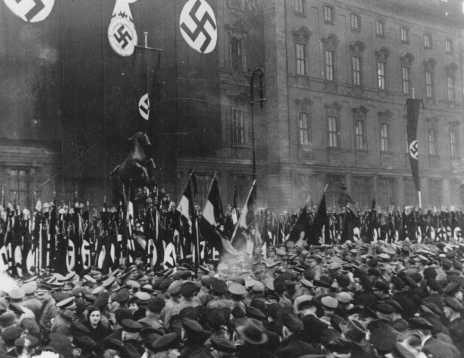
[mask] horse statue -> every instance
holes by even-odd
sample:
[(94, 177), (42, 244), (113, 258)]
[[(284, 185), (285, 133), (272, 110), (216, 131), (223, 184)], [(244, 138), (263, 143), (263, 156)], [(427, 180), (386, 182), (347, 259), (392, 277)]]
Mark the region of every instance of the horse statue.
[(129, 200), (133, 200), (137, 188), (150, 187), (155, 184), (154, 177), (156, 166), (154, 160), (146, 154), (146, 149), (152, 146), (151, 142), (147, 134), (143, 132), (136, 132), (133, 136), (128, 139), (131, 145), (131, 148), (128, 155), (121, 164), (117, 165), (113, 170), (110, 175), (114, 184), (114, 195), (115, 202), (123, 201), (125, 203)]

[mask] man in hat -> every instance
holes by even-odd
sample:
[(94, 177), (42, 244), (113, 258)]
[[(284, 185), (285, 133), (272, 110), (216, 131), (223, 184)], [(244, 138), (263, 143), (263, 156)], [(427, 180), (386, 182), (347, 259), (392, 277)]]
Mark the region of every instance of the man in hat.
[(163, 331), (164, 329), (164, 324), (161, 318), (161, 313), (165, 305), (165, 300), (159, 297), (156, 297), (151, 299), (148, 303), (146, 307), (145, 317), (138, 321), (143, 324), (158, 330)]
[(200, 358), (213, 358), (210, 353), (208, 349), (205, 345), (205, 341), (209, 338), (210, 332), (206, 331), (198, 321), (188, 318), (183, 318), (182, 323), (185, 334), (184, 341), (184, 347), (181, 353), (180, 357), (183, 358), (197, 357)]
[(40, 327), (46, 332), (50, 332), (52, 324), (52, 320), (56, 314), (56, 305), (55, 301), (46, 287), (40, 286), (36, 292), (36, 298), (40, 301), (42, 305), (40, 313), (38, 320)]
[(260, 322), (257, 322), (251, 319), (248, 319), (236, 327), (236, 331), (238, 336), (238, 343), (240, 343), (238, 354), (238, 358), (277, 358), (275, 354), (268, 350), (266, 343), (267, 343), (269, 339)]

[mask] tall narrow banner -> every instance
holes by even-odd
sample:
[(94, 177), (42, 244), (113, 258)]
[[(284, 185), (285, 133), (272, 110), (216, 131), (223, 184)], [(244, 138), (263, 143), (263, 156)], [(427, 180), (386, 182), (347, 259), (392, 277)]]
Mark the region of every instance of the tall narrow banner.
[(202, 54), (208, 54), (214, 51), (216, 47), (218, 34), (215, 14), (213, 9), (206, 0), (188, 0), (181, 11), (179, 25), (182, 36), (189, 46), (196, 51)]
[(138, 38), (132, 14), (130, 8), (130, 4), (135, 2), (138, 0), (116, 0), (112, 15), (108, 29), (108, 40), (112, 49), (119, 55), (123, 57), (131, 56), (134, 52), (138, 41)]
[(420, 187), (419, 164), (418, 166), (419, 158), (419, 146), (418, 142), (417, 133), (418, 122), (420, 111), (420, 105), (422, 101), (418, 99), (407, 99), (407, 129), (408, 147), (409, 157), (413, 179), (417, 191), (420, 192)]

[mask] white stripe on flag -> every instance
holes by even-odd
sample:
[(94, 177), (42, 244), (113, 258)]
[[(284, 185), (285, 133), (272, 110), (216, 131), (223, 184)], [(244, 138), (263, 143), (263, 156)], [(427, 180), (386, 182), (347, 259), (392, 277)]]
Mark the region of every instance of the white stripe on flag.
[(212, 203), (208, 200), (207, 199), (203, 212), (203, 216), (204, 218), (210, 225), (215, 226), (217, 225), (214, 214), (214, 207)]
[(189, 202), (188, 198), (184, 195), (183, 195), (180, 200), (177, 210), (190, 222), (189, 207)]

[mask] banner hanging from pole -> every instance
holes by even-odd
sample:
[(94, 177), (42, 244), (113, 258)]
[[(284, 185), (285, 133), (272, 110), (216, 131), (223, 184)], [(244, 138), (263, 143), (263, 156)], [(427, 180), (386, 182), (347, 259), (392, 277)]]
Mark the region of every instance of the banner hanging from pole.
[(410, 162), (412, 174), (415, 186), (417, 192), (421, 191), (420, 183), (419, 168), (419, 144), (417, 134), (417, 130), (420, 111), (420, 106), (423, 100), (417, 99), (413, 99), (411, 98), (407, 100), (407, 128), (408, 150), (408, 154)]

